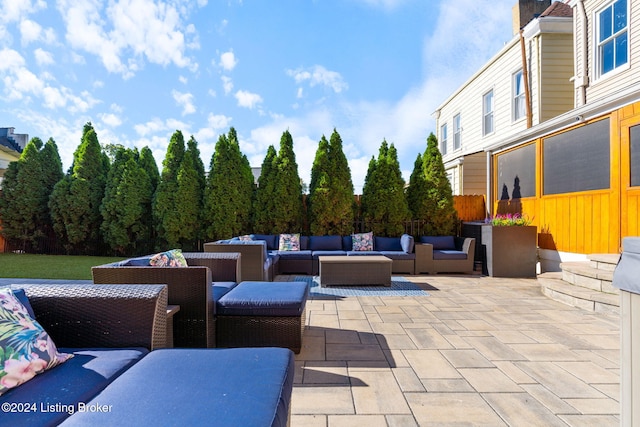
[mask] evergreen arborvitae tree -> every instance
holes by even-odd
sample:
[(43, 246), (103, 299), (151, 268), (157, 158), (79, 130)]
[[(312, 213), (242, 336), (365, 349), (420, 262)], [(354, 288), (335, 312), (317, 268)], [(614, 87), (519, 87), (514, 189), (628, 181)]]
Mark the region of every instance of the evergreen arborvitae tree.
[(147, 253), (151, 252), (155, 249), (156, 233), (153, 220), (153, 214), (152, 203), (160, 178), (160, 176), (157, 164), (152, 152), (149, 148), (145, 146), (141, 149), (138, 164), (146, 173), (150, 181), (150, 194), (151, 196), (144, 208), (143, 220), (148, 232), (148, 237), (146, 242), (140, 242), (136, 247), (138, 253)]
[(77, 253), (96, 253), (102, 243), (102, 238), (100, 230), (102, 219), (100, 208), (104, 195), (106, 179), (109, 166), (109, 160), (99, 144), (95, 130), (90, 122), (84, 126), (82, 141), (74, 154), (73, 164), (69, 174), (62, 179), (55, 187), (50, 199), (49, 205), (56, 234), (58, 238), (67, 244), (67, 250)]
[(414, 220), (428, 220), (427, 212), (425, 207), (426, 203), (428, 190), (423, 167), (423, 159), (422, 154), (419, 153), (414, 163), (414, 168), (411, 175), (408, 188), (406, 189), (406, 193), (408, 206)]
[(375, 234), (383, 236), (396, 236), (404, 233), (404, 223), (409, 217), (409, 211), (404, 193), (404, 182), (402, 178), (396, 150), (393, 144), (389, 147), (386, 140), (382, 142), (377, 161), (373, 157), (370, 162), (362, 198), (362, 208), (363, 218)]
[(177, 177), (178, 187), (177, 197), (180, 202), (180, 208), (178, 212), (179, 221), (181, 225), (179, 237), (179, 246), (184, 249), (192, 251), (197, 249), (197, 242), (201, 235), (202, 225), (204, 185), (204, 169), (200, 157), (200, 153), (195, 139), (191, 137), (188, 143), (188, 147), (179, 168)]
[(329, 163), (330, 167), (329, 174), (331, 178), (331, 191), (333, 195), (333, 210), (335, 218), (331, 233), (341, 235), (350, 234), (353, 228), (354, 212), (354, 187), (348, 162), (343, 150), (342, 139), (335, 128), (329, 141)]
[(325, 235), (330, 234), (331, 222), (333, 218), (331, 210), (331, 186), (329, 172), (329, 143), (323, 134), (318, 146), (312, 167), (309, 189), (308, 208), (310, 231), (312, 235)]
[(149, 177), (153, 192), (155, 191), (160, 179), (160, 176), (157, 164), (152, 152), (149, 148), (145, 146), (141, 149), (139, 159), (139, 163), (142, 168), (146, 171)]
[(302, 184), (298, 173), (298, 169), (293, 148), (293, 140), (291, 135), (288, 130), (283, 133), (281, 138), (279, 151), (275, 164), (275, 180), (273, 196), (275, 206), (271, 213), (274, 223), (274, 228), (269, 232), (275, 234), (301, 232), (303, 227), (303, 217), (304, 213), (302, 197)]
[[(23, 234), (22, 227), (22, 214), (19, 209), (20, 205), (21, 191), (18, 178), (20, 166), (19, 161), (12, 161), (4, 172), (2, 190), (0, 193), (0, 218), (2, 221), (0, 231), (3, 237), (9, 241), (19, 242)], [(25, 242), (23, 241), (23, 248)]]
[[(101, 210), (103, 221), (101, 226), (105, 241), (118, 254), (124, 256), (135, 253), (139, 254), (148, 248), (148, 242), (150, 238), (149, 222), (147, 217), (152, 196), (151, 182), (147, 173), (139, 163), (138, 151), (119, 147), (116, 152), (114, 161), (109, 171), (108, 180)], [(142, 241), (141, 247), (137, 246)]]
[(181, 229), (179, 208), (181, 210), (181, 202), (177, 195), (178, 193), (178, 175), (181, 164), (185, 154), (185, 146), (182, 131), (176, 130), (172, 136), (169, 143), (163, 164), (162, 174), (154, 195), (152, 206), (156, 238), (156, 247), (160, 250), (170, 247), (176, 247), (181, 238)]
[(271, 213), (275, 208), (274, 195), (277, 153), (273, 145), (269, 146), (261, 167), (261, 174), (258, 180), (258, 186), (255, 192), (255, 196), (252, 209), (252, 228), (254, 232), (267, 234), (272, 232), (275, 228), (275, 223)]
[(43, 146), (42, 141), (37, 137), (29, 141), (20, 158), (15, 164), (15, 175), (8, 173), (5, 177), (5, 194), (0, 201), (0, 216), (3, 220), (4, 235), (9, 239), (20, 243), (20, 247), (27, 252), (40, 251), (39, 237), (52, 237), (52, 228), (51, 219), (48, 207), (48, 201), (55, 185), (63, 177), (62, 166), (55, 142), (51, 139)]
[(228, 136), (222, 135), (219, 138), (212, 156), (205, 194), (205, 213), (206, 235), (208, 239), (219, 239), (248, 233), (250, 229), (251, 215), (251, 208), (254, 186), (251, 168), (247, 158), (241, 153), (235, 129), (231, 127)]
[(311, 233), (316, 235), (333, 234), (343, 235), (351, 233), (353, 228), (354, 212), (354, 197), (350, 169), (342, 148), (342, 140), (335, 128), (329, 143), (323, 135), (319, 144), (312, 170), (309, 191), (309, 214)]
[(423, 156), (423, 167), (427, 191), (424, 208), (427, 221), (425, 225), (424, 234), (429, 235), (449, 235), (456, 232), (457, 217), (457, 213), (455, 209), (451, 186), (445, 172), (444, 165), (438, 146), (437, 138), (432, 132), (427, 139), (427, 147)]

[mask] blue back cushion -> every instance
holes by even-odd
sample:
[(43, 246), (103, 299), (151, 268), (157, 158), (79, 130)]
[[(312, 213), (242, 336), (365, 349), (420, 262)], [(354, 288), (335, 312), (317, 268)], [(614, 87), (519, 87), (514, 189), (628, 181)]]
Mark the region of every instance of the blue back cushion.
[(309, 241), (309, 249), (313, 251), (316, 250), (342, 250), (342, 236), (310, 236)]
[(402, 247), (400, 242), (400, 238), (392, 237), (384, 237), (374, 236), (374, 251), (402, 251)]
[(309, 236), (300, 236), (300, 250), (302, 251), (309, 250)]
[(456, 249), (455, 245), (455, 241), (453, 236), (421, 236), (421, 243), (428, 243), (433, 245), (433, 250), (454, 250)]
[(279, 242), (279, 235), (270, 235), (256, 234), (252, 234), (251, 236), (252, 240), (264, 240), (267, 244), (267, 249), (270, 250), (278, 250)]
[(414, 251), (414, 246), (415, 244), (413, 236), (412, 236), (408, 234), (403, 234), (401, 237), (400, 242), (402, 249), (405, 253), (413, 253)]
[(26, 309), (31, 318), (35, 319), (35, 315), (29, 301), (27, 296), (26, 295), (24, 289), (20, 288), (21, 289), (12, 289), (12, 292), (15, 296), (22, 304)]
[(353, 249), (353, 240), (351, 235), (346, 235), (342, 237), (342, 249), (345, 251), (352, 251)]

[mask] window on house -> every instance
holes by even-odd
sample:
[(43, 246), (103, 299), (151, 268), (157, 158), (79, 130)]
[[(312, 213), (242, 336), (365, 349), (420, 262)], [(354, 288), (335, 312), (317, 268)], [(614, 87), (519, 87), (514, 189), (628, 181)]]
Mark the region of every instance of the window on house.
[(487, 135), (493, 132), (494, 128), (493, 111), (493, 90), (492, 90), (483, 95), (483, 135)]
[(454, 150), (460, 149), (461, 147), (461, 121), (460, 114), (458, 114), (454, 116), (453, 123), (453, 146)]
[(447, 124), (445, 124), (441, 126), (440, 138), (440, 150), (442, 155), (448, 154), (447, 153), (447, 147), (448, 133)]
[(600, 76), (604, 75), (628, 63), (628, 25), (627, 0), (616, 0), (600, 11), (597, 15), (597, 56), (598, 72)]
[(521, 119), (525, 116), (526, 112), (525, 105), (525, 92), (524, 83), (523, 72), (524, 71), (520, 70), (513, 75), (513, 120), (516, 121)]

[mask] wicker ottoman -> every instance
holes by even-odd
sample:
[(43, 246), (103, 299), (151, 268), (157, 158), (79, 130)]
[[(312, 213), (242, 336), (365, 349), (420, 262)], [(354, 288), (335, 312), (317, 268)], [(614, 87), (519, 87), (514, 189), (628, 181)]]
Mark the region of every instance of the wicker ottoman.
[(309, 292), (308, 284), (304, 282), (280, 282), (246, 281), (239, 284), (217, 301), (216, 306), (217, 315), (216, 328), (216, 347), (287, 347), (296, 353), (300, 352), (306, 316), (305, 307)]
[(386, 257), (374, 255), (364, 256), (319, 256), (319, 274), (320, 286), (341, 285), (381, 285), (391, 287), (392, 260)]

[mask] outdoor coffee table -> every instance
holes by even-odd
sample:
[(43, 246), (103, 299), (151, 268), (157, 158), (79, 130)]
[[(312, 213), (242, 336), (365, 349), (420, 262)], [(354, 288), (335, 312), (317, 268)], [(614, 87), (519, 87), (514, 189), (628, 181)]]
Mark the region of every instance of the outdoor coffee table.
[(391, 287), (392, 260), (384, 256), (365, 255), (357, 256), (319, 256), (319, 267), (320, 287), (335, 285), (381, 285)]

